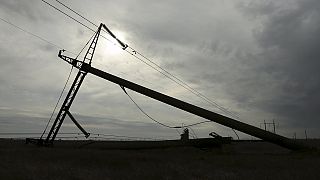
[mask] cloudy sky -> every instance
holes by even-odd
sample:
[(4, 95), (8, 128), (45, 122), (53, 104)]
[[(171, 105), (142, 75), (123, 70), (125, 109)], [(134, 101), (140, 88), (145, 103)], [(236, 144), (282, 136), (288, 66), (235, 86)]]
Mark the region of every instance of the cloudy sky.
[[(320, 42), (320, 2), (316, 0), (256, 0), (223, 1), (219, 0), (187, 1), (172, 0), (168, 1), (142, 1), (60, 0), (96, 24), (104, 23), (123, 41), (192, 87), (240, 118), (241, 121), (259, 127), (264, 120), (271, 123), (274, 118), (278, 133), (291, 138), (295, 132), (299, 138), (303, 138), (305, 129), (310, 137), (320, 138), (318, 109), (320, 100), (319, 52)], [(78, 54), (93, 33), (40, 0), (0, 0), (0, 62), (0, 133), (11, 132), (39, 132), (43, 131), (72, 67), (57, 57), (58, 50), (63, 48), (69, 51), (65, 54), (73, 57)], [(178, 132), (158, 125), (143, 115), (118, 86), (89, 74), (86, 78), (70, 110), (86, 130), (92, 133), (99, 133), (146, 137), (178, 138)], [(191, 93), (129, 54), (113, 45), (107, 40), (100, 38), (93, 62), (93, 66), (163, 93), (219, 113), (225, 113)], [(163, 123), (174, 126), (199, 122), (203, 119), (161, 103), (128, 90), (133, 99), (151, 116)], [(225, 136), (236, 136), (231, 129), (214, 123), (210, 123), (192, 127), (198, 137), (206, 137), (213, 131)], [(71, 15), (92, 29), (96, 27), (77, 16), (54, 0), (45, 0), (53, 5)], [(76, 132), (80, 131), (67, 118), (60, 132)], [(11, 23), (33, 34), (31, 35), (3, 21)], [(73, 70), (69, 86), (77, 71)], [(240, 133), (242, 138), (248, 137)]]

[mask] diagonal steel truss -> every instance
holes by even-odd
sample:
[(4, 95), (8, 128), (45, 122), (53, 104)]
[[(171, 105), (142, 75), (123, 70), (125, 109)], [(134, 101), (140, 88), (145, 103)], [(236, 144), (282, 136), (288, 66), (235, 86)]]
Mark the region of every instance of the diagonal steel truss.
[[(49, 132), (47, 137), (46, 138), (43, 143), (47, 145), (53, 144), (53, 142), (58, 133), (65, 118), (68, 115), (70, 118), (80, 130), (84, 133), (85, 137), (89, 137), (90, 134), (84, 130), (81, 126), (76, 120), (73, 116), (70, 111), (70, 108), (77, 94), (84, 79), (87, 74), (87, 72), (80, 69), (79, 70), (65, 99), (63, 103)], [(61, 51), (60, 49), (59, 54), (58, 56), (62, 59), (72, 64), (73, 66), (78, 67), (83, 63), (91, 64), (94, 54), (95, 50), (100, 34), (101, 28), (103, 24), (101, 24), (98, 29), (94, 36), (94, 37), (86, 53), (82, 62), (79, 61), (73, 58), (72, 58), (62, 55)]]

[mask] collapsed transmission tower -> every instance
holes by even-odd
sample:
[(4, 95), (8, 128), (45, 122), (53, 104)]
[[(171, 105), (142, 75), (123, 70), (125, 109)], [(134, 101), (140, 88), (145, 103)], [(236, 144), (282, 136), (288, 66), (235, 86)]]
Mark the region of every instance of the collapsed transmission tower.
[(286, 148), (295, 150), (304, 149), (308, 149), (310, 148), (306, 145), (280, 135), (270, 132), (261, 129), (239, 121), (205, 109), (188, 103), (153, 90), (118, 77), (98, 69), (91, 66), (91, 64), (100, 33), (102, 28), (114, 38), (125, 50), (128, 46), (119, 40), (104, 24), (100, 24), (88, 49), (83, 60), (82, 61), (62, 55), (63, 50), (59, 50), (59, 57), (79, 70), (79, 71), (67, 95), (46, 138), (44, 139), (27, 139), (27, 142), (36, 143), (40, 145), (52, 145), (67, 114), (75, 124), (83, 133), (88, 138), (90, 134), (84, 130), (71, 114), (70, 108), (75, 97), (87, 73), (90, 73), (96, 76), (114, 83), (120, 85), (122, 89), (127, 88), (154, 99), (172, 106), (185, 111), (217, 123), (242, 132), (261, 139), (278, 145)]

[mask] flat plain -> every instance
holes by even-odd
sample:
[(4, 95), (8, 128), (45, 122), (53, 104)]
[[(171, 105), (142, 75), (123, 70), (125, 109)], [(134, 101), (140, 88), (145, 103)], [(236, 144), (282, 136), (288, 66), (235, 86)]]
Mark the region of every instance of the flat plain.
[[(293, 152), (269, 143), (260, 141), (244, 141), (234, 142), (224, 145), (219, 148), (210, 148), (202, 149), (191, 147), (173, 147), (146, 149), (110, 149), (103, 145), (104, 142), (66, 141), (57, 143), (52, 147), (41, 147), (31, 144), (27, 144), (22, 140), (0, 139), (0, 179), (8, 180), (15, 179), (31, 179), (29, 180), (46, 179), (50, 180), (59, 179), (121, 179), (150, 179), (154, 180), (161, 179), (221, 179), (225, 180), (230, 179), (268, 179), (279, 180), (288, 179), (293, 180), (308, 179), (320, 179), (320, 154), (318, 151), (306, 152)], [(318, 144), (318, 140), (308, 142)]]

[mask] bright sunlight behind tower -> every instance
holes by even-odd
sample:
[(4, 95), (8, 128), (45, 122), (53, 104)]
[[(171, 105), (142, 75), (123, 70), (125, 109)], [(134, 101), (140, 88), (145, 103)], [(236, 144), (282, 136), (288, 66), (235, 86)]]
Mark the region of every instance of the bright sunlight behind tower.
[[(118, 43), (116, 39), (112, 38), (108, 38), (107, 40), (102, 38), (103, 40), (101, 42), (103, 46), (102, 46), (104, 49), (104, 54), (108, 56), (110, 55), (114, 55), (118, 54), (123, 51), (122, 50)], [(125, 33), (124, 33), (120, 31), (115, 30), (114, 33), (117, 37), (120, 40), (125, 42), (126, 38), (125, 37)]]

